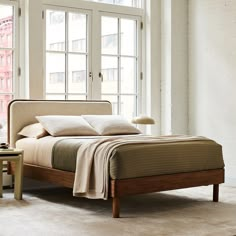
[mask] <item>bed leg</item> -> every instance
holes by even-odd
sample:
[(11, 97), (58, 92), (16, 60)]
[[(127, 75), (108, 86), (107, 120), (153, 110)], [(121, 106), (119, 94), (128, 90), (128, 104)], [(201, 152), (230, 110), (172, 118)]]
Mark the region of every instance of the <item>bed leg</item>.
[(214, 202), (218, 202), (219, 200), (219, 184), (214, 184), (213, 187), (213, 200)]
[(119, 218), (120, 216), (120, 199), (116, 197), (113, 197), (112, 200), (112, 210), (113, 218)]

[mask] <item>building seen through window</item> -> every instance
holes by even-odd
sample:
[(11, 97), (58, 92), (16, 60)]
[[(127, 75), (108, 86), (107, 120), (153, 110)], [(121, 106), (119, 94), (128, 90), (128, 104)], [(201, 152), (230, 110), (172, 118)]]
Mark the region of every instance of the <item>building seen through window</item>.
[(49, 77), (50, 83), (51, 84), (64, 83), (65, 77), (65, 73), (63, 72), (57, 72), (53, 73), (50, 73), (50, 79)]
[(86, 71), (84, 70), (80, 71), (73, 71), (72, 74), (72, 83), (84, 82), (86, 79)]
[(8, 103), (12, 100), (13, 96), (12, 80), (13, 78), (13, 57), (12, 59), (13, 51), (13, 29), (14, 25), (13, 20), (14, 20), (13, 13), (13, 7), (6, 5), (0, 5), (0, 123), (2, 128), (0, 130), (0, 135), (1, 141), (5, 141), (6, 137), (7, 110)]
[(51, 43), (50, 46), (50, 50), (57, 51), (63, 51), (65, 48), (65, 43), (63, 42), (57, 42), (55, 43)]
[(60, 12), (58, 11), (54, 11), (56, 12), (51, 12), (50, 15), (50, 24), (52, 24), (52, 25), (64, 23), (65, 19), (64, 20), (64, 15)]

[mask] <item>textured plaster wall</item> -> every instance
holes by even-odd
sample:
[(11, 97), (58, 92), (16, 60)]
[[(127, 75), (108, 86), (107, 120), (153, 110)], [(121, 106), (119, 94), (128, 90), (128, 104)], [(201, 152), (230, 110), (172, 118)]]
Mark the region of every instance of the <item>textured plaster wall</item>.
[(190, 0), (189, 3), (189, 99), (189, 126), (191, 134), (203, 135), (214, 139), (223, 145), (223, 150), (226, 167), (226, 182), (236, 185), (236, 0)]

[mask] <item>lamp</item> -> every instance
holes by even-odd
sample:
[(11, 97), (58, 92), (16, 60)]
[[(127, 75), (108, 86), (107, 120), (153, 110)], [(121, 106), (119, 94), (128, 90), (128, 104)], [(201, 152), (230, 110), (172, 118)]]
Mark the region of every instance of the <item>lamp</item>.
[(154, 119), (150, 117), (145, 115), (141, 115), (141, 116), (134, 117), (131, 122), (134, 124), (142, 124), (147, 125), (151, 124), (149, 125), (155, 124), (155, 120)]

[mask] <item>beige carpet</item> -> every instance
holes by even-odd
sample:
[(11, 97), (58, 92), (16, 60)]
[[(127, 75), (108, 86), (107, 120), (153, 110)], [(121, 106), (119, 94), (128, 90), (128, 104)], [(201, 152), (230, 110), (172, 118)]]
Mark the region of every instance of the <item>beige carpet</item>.
[(144, 236), (159, 235), (191, 235), (202, 236), (200, 235), (229, 236), (236, 235), (236, 188), (230, 187), (220, 186), (220, 203), (211, 202), (212, 188), (211, 186), (144, 195), (124, 198), (121, 203), (122, 208), (121, 213), (122, 218), (118, 219), (111, 218), (111, 201), (85, 199), (72, 197), (70, 189), (60, 188), (51, 188), (37, 189), (24, 191), (24, 200), (20, 201), (14, 200), (12, 190), (4, 190), (4, 196), (0, 201), (0, 235), (8, 236), (9, 235), (54, 235), (103, 236), (113, 236), (140, 235)]

